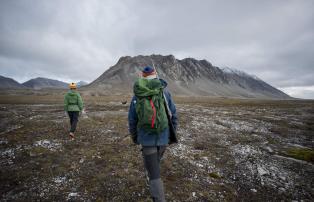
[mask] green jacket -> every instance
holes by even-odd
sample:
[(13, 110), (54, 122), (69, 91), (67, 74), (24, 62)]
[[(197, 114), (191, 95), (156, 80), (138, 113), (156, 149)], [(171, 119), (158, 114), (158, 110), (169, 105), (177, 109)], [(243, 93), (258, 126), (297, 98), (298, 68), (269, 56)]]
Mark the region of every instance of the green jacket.
[(79, 93), (75, 91), (71, 90), (65, 95), (64, 100), (64, 110), (67, 111), (82, 111), (83, 109), (83, 101)]

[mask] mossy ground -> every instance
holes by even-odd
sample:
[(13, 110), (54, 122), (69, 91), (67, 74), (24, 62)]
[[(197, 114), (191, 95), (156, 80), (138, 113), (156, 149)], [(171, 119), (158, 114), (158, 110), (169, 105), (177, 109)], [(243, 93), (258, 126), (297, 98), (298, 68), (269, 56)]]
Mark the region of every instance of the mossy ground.
[(313, 149), (305, 148), (291, 148), (286, 151), (286, 155), (293, 158), (310, 162), (314, 163), (314, 151)]
[[(273, 101), (201, 98), (186, 98), (180, 97), (175, 99), (178, 105), (179, 125), (178, 135), (180, 143), (169, 147), (161, 164), (161, 173), (168, 201), (224, 201), (249, 200), (258, 201), (281, 200), (313, 200), (313, 181), (307, 176), (313, 176), (313, 136), (313, 115), (314, 103), (307, 101)], [(68, 118), (64, 115), (61, 96), (55, 98), (48, 95), (20, 95), (16, 97), (2, 95), (0, 109), (0, 165), (0, 188), (1, 200), (20, 201), (149, 201), (149, 193), (146, 185), (143, 164), (139, 146), (133, 145), (128, 137), (127, 118), (128, 105), (122, 105), (120, 97), (105, 97), (97, 96), (85, 97), (87, 114), (80, 117), (75, 139), (71, 141), (68, 136)], [(284, 158), (287, 156), (303, 161), (293, 161)]]

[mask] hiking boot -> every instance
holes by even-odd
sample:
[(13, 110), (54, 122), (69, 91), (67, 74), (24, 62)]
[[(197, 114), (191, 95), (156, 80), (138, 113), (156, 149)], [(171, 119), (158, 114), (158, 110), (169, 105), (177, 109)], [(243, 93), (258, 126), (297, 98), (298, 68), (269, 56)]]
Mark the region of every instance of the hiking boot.
[(72, 132), (71, 131), (69, 135), (72, 140), (74, 140), (74, 133)]

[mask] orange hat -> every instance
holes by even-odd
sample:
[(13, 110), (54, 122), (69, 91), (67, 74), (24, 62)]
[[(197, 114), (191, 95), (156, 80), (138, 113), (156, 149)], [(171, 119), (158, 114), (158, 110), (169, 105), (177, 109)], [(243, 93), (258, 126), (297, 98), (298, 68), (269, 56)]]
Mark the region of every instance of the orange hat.
[(69, 88), (72, 89), (76, 89), (77, 88), (76, 84), (72, 82), (72, 83), (69, 84)]

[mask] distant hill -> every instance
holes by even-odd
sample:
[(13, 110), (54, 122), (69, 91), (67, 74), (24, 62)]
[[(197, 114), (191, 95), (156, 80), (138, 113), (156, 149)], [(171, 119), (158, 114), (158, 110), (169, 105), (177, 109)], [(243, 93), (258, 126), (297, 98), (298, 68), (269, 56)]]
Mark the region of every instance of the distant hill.
[(0, 89), (22, 89), (27, 88), (13, 79), (2, 76), (0, 76)]
[(248, 98), (283, 99), (287, 99), (291, 98), (286, 94), (263, 81), (255, 76), (250, 75), (244, 72), (229, 68), (221, 68), (214, 66), (209, 62), (205, 60), (198, 60), (191, 58), (186, 58), (181, 60), (177, 59), (172, 55), (165, 56), (159, 55), (144, 56), (140, 55), (134, 57), (126, 56), (120, 58), (118, 62), (85, 88), (92, 90), (99, 90), (105, 93), (132, 93), (132, 87), (134, 82), (142, 68), (148, 65), (155, 66), (160, 77), (164, 79), (168, 82), (168, 86), (172, 93), (176, 95), (201, 96), (216, 96)]
[(88, 83), (84, 81), (79, 81), (78, 83), (77, 81), (77, 86), (80, 87), (82, 87), (88, 85)]
[(22, 84), (25, 86), (34, 89), (38, 90), (41, 89), (45, 88), (60, 89), (64, 89), (68, 88), (68, 84), (64, 82), (56, 80), (46, 78), (38, 77), (39, 78), (32, 79)]

